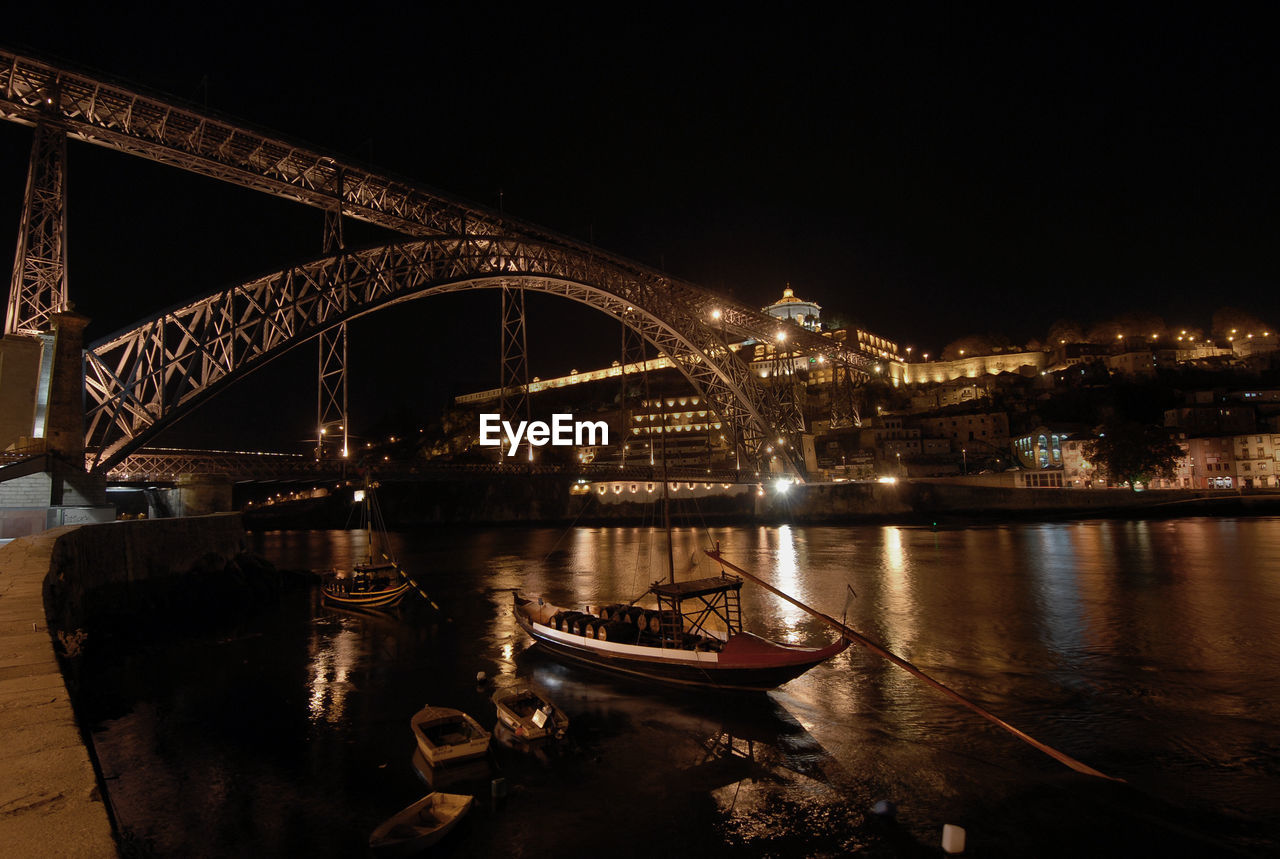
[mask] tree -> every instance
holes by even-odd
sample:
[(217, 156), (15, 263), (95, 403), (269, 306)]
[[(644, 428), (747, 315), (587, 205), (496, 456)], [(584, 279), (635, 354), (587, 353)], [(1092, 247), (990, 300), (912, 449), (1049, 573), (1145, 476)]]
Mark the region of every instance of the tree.
[(1152, 313), (1141, 311), (1133, 311), (1099, 323), (1090, 328), (1087, 337), (1088, 341), (1096, 344), (1111, 343), (1117, 340), (1140, 337), (1155, 340), (1165, 339), (1168, 331), (1162, 318)]
[(1246, 312), (1233, 307), (1224, 307), (1217, 310), (1212, 316), (1212, 332), (1215, 338), (1223, 340), (1233, 337), (1241, 339), (1250, 334), (1262, 335), (1264, 331), (1270, 331), (1270, 326), (1255, 316)]
[(944, 347), (941, 357), (945, 362), (973, 356), (993, 354), (1013, 345), (1007, 337), (1000, 335), (986, 334), (988, 335), (969, 335), (953, 341)]
[(1172, 478), (1178, 461), (1184, 456), (1182, 449), (1163, 428), (1134, 422), (1118, 422), (1103, 426), (1099, 438), (1086, 444), (1084, 450), (1085, 457), (1107, 472), (1111, 479), (1119, 483), (1128, 484), (1136, 492), (1138, 483), (1145, 484), (1156, 478)]
[(1050, 326), (1046, 339), (1047, 345), (1051, 348), (1070, 343), (1078, 343), (1083, 342), (1085, 338), (1082, 327), (1073, 320), (1065, 319), (1059, 319)]

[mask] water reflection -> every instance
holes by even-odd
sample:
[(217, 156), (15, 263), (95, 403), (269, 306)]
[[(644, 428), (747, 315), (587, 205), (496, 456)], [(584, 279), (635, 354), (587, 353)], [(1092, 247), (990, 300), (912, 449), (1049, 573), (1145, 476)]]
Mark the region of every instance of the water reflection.
[[(1274, 773), (1280, 770), (1280, 748), (1271, 738), (1280, 703), (1280, 519), (1077, 522), (941, 530), (872, 526), (715, 529), (726, 555), (822, 611), (839, 616), (853, 587), (847, 621), (1038, 738), (1146, 790), (1097, 800), (1096, 785), (1079, 785), (1055, 764), (864, 651), (853, 648), (768, 695), (748, 700), (673, 694), (562, 665), (529, 644), (510, 615), (510, 588), (529, 588), (571, 605), (632, 598), (666, 572), (662, 532), (647, 528), (431, 530), (396, 535), (396, 552), (442, 609), (438, 613), (416, 598), (399, 615), (379, 618), (334, 613), (307, 593), (207, 636), (128, 649), (103, 641), (86, 673), (89, 723), (121, 821), (163, 853), (345, 856), (363, 851), (370, 829), (423, 792), (412, 766), (408, 718), (426, 702), (457, 707), (493, 725), (492, 683), (476, 685), (478, 669), (503, 684), (521, 679), (546, 692), (571, 717), (571, 752), (546, 767), (499, 759), (514, 792), (507, 806), (486, 805), (457, 850), (468, 855), (555, 855), (616, 845), (619, 832), (650, 832), (659, 820), (671, 843), (698, 844), (709, 854), (816, 855), (920, 853), (935, 846), (940, 823), (967, 818), (1000, 855), (1184, 854), (1185, 829), (1211, 834), (1254, 854), (1276, 853)], [(358, 532), (254, 534), (256, 549), (284, 567), (315, 569), (348, 563), (361, 547)], [(831, 640), (831, 632), (750, 583), (743, 590), (744, 619), (754, 633), (809, 645)], [(891, 836), (867, 823), (866, 810), (883, 797), (905, 809)], [(682, 574), (707, 534), (678, 528), (674, 551)], [(1088, 832), (1126, 840), (1127, 852), (1080, 844)]]
[(1035, 562), (1029, 565), (1029, 571), (1037, 590), (1037, 605), (1043, 619), (1043, 636), (1046, 644), (1068, 663), (1073, 663), (1086, 651), (1085, 622), (1078, 578), (1082, 565), (1096, 565), (1096, 558), (1077, 554), (1077, 541), (1073, 539), (1073, 529), (1040, 526), (1033, 531)]
[(892, 650), (909, 652), (916, 639), (917, 609), (913, 594), (912, 577), (903, 543), (904, 529), (893, 526), (884, 528), (880, 569), (884, 588), (880, 591), (886, 611), (885, 620), (887, 642)]
[(361, 651), (359, 634), (354, 626), (346, 626), (335, 634), (326, 630), (322, 633), (319, 627), (310, 639), (310, 697), (309, 712), (313, 721), (326, 721), (335, 725), (343, 720), (347, 713), (346, 701), (353, 687), (351, 676)]
[[(776, 530), (777, 540), (771, 566), (774, 576), (773, 584), (784, 592), (791, 594), (803, 594), (800, 573), (801, 561), (795, 532), (790, 525), (782, 525)], [(809, 619), (808, 615), (789, 603), (782, 603), (779, 612), (784, 629), (783, 640), (790, 644), (803, 644), (803, 634), (800, 628), (801, 622)]]

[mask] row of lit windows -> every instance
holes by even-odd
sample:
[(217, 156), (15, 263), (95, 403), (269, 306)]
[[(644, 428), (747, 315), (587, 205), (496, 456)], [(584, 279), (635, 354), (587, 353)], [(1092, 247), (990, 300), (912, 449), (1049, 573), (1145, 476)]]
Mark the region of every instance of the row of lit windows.
[[(645, 420), (652, 422), (656, 421), (660, 418), (680, 418), (681, 412), (670, 412), (662, 414), (634, 415), (632, 419), (638, 422)], [(706, 417), (709, 413), (705, 410), (701, 410), (696, 413), (698, 417)], [(692, 411), (687, 411), (683, 413), (685, 417), (692, 418), (696, 412)]]
[[(610, 490), (615, 494), (620, 494), (624, 491), (624, 487), (632, 494), (641, 491), (640, 484), (634, 483), (628, 484), (615, 483), (611, 484), (597, 484), (597, 494), (604, 495)], [(689, 490), (695, 490), (700, 485), (693, 482), (682, 483), (668, 483), (669, 491), (674, 492), (678, 491), (683, 487)], [(656, 483), (645, 483), (643, 491), (649, 493), (654, 492), (657, 487)], [(701, 487), (708, 490), (714, 487), (712, 483), (702, 483)], [(724, 483), (720, 485), (722, 489), (728, 489), (732, 484)]]
[(701, 398), (695, 397), (677, 397), (679, 398), (659, 399), (641, 401), (640, 406), (660, 408), (664, 403), (669, 408), (673, 407), (678, 404), (682, 406), (692, 405), (695, 406), (699, 404)]
[(722, 424), (718, 422), (713, 423), (697, 424), (670, 425), (663, 427), (632, 427), (632, 433), (637, 435), (643, 432), (646, 435), (662, 432), (670, 433), (673, 432), (686, 432), (718, 430), (722, 428)]

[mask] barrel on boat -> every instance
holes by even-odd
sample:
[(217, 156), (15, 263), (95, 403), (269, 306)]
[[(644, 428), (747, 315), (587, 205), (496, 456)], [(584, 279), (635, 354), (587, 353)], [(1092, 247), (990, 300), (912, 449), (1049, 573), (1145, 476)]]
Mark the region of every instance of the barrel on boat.
[(565, 612), (562, 622), (561, 630), (572, 634), (581, 634), (581, 622), (590, 616), (578, 611), (573, 610)]
[(638, 642), (640, 631), (635, 624), (622, 621), (612, 621), (604, 626), (605, 640), (618, 643), (633, 644)]

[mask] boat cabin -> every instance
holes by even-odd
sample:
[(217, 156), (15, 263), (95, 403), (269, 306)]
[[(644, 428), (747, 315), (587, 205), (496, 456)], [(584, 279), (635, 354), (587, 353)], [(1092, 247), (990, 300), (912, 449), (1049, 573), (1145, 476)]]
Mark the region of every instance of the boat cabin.
[(684, 646), (691, 636), (717, 641), (743, 631), (740, 596), (743, 580), (738, 577), (722, 575), (680, 582), (655, 582), (650, 589), (657, 601), (661, 626), (660, 637), (667, 646)]

